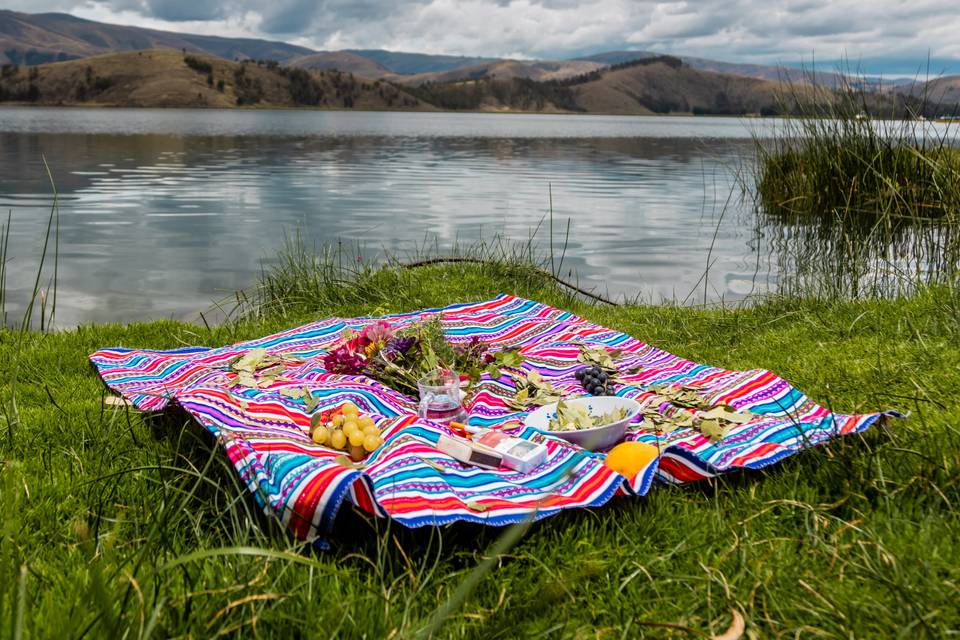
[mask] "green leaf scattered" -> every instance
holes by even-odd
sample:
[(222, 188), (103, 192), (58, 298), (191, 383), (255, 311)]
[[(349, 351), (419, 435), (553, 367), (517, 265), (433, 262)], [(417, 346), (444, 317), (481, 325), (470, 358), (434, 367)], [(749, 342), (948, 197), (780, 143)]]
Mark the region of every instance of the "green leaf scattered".
[(430, 459), (418, 456), (417, 458), (422, 462), (436, 471), (440, 473), (447, 473), (448, 469), (445, 467)]
[(302, 358), (292, 357), (282, 357), (278, 355), (270, 355), (264, 348), (255, 348), (240, 356), (231, 359), (228, 363), (228, 369), (238, 375), (233, 380), (227, 383), (229, 387), (240, 386), (250, 388), (267, 388), (276, 382), (286, 370), (285, 360), (298, 363), (303, 361)]
[(507, 402), (509, 407), (519, 410), (525, 410), (532, 405), (543, 405), (562, 400), (562, 393), (550, 383), (544, 380), (542, 376), (536, 371), (530, 371), (525, 375), (513, 374), (516, 390), (515, 396)]
[(608, 349), (602, 346), (594, 347), (589, 347), (581, 345), (579, 354), (577, 360), (582, 363), (592, 366), (597, 366), (609, 374), (615, 374), (619, 372), (614, 359), (622, 356), (622, 351), (617, 349)]
[(294, 400), (298, 400), (303, 399), (306, 389), (297, 387), (287, 387), (279, 390), (278, 389), (278, 393), (283, 396)]
[[(721, 442), (734, 427), (748, 422), (758, 416), (747, 411), (739, 411), (727, 404), (713, 404), (708, 401), (699, 387), (688, 386), (651, 385), (648, 390), (655, 394), (641, 414), (645, 417), (640, 428), (662, 434), (668, 434), (680, 428), (694, 428), (713, 442)], [(658, 407), (668, 403), (667, 413), (662, 413)]]
[(305, 401), (306, 407), (306, 412), (311, 413), (315, 411), (319, 403), (319, 399), (313, 395), (310, 389), (306, 387), (303, 387), (303, 397)]
[(554, 431), (566, 431), (588, 429), (613, 423), (623, 419), (627, 414), (627, 410), (621, 406), (605, 414), (597, 415), (592, 415), (582, 403), (568, 404), (561, 399), (557, 403), (556, 417), (549, 421), (550, 429)]
[(349, 456), (341, 455), (334, 458), (334, 462), (340, 465), (353, 469), (360, 470), (364, 469), (367, 465), (361, 462), (354, 462)]

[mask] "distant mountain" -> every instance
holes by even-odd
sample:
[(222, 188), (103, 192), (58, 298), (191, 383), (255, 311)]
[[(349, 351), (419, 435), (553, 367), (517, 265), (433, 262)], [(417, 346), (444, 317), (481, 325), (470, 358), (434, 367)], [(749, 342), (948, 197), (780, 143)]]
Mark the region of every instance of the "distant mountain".
[(0, 63), (33, 64), (82, 58), (107, 53), (158, 48), (184, 49), (228, 59), (258, 59), (283, 60), (315, 53), (312, 49), (284, 43), (255, 39), (233, 38), (184, 34), (95, 22), (60, 13), (28, 14), (0, 9)]
[(682, 113), (740, 114), (753, 113), (773, 113), (777, 110), (779, 83), (768, 80), (695, 69), (681, 59), (668, 56), (652, 57), (645, 56), (634, 63), (620, 62), (624, 67), (604, 71), (595, 79), (571, 86), (576, 104), (584, 111), (617, 114)]
[(417, 85), (429, 82), (448, 82), (464, 79), (475, 80), (483, 78), (498, 78), (502, 79), (521, 78), (539, 81), (562, 80), (606, 67), (600, 63), (582, 60), (562, 61), (541, 61), (497, 60), (495, 61), (446, 71), (421, 73), (416, 75), (396, 76), (389, 78), (406, 85)]
[(337, 70), (352, 73), (366, 78), (377, 79), (395, 75), (393, 71), (371, 59), (348, 51), (325, 51), (311, 54), (290, 59), (285, 63), (291, 66), (314, 70)]
[(609, 66), (646, 58), (657, 57), (659, 54), (647, 51), (610, 51), (577, 58), (575, 60), (589, 61), (598, 63)]
[(442, 72), (487, 63), (500, 61), (496, 58), (457, 56), (399, 52), (373, 49), (375, 50), (349, 50), (349, 52), (374, 61), (396, 75), (409, 75)]
[[(676, 56), (693, 69), (774, 81), (805, 82), (812, 80), (810, 72), (802, 69), (780, 65), (765, 65), (742, 63), (732, 63), (690, 56)], [(613, 65), (635, 60), (648, 58), (662, 54), (646, 51), (612, 51), (584, 57), (577, 59), (597, 62), (608, 65)], [(828, 86), (835, 86), (842, 81), (841, 74), (817, 71), (815, 78), (816, 82)]]
[[(312, 74), (337, 71), (368, 83), (381, 79), (407, 87), (432, 104), (448, 108), (541, 110), (545, 109), (626, 113), (667, 112), (750, 112), (768, 107), (767, 94), (771, 86), (784, 80), (803, 85), (811, 78), (806, 70), (779, 66), (731, 63), (694, 57), (667, 57), (648, 51), (612, 51), (570, 60), (519, 60), (372, 50), (318, 51), (282, 42), (185, 34), (100, 23), (59, 13), (29, 14), (0, 9), (0, 63), (8, 65), (35, 65), (47, 62), (83, 59), (105, 54), (163, 48), (217, 57), (228, 61), (247, 60), (277, 61), (281, 67), (298, 68)], [(954, 76), (923, 83), (882, 81), (872, 78), (850, 78), (837, 73), (817, 72), (816, 82), (831, 88), (845, 84), (879, 94), (893, 92), (901, 96), (919, 96), (926, 86), (941, 102), (960, 104), (960, 88)], [(59, 87), (37, 87), (48, 98), (69, 103), (76, 100)], [(207, 94), (202, 86), (197, 101), (214, 105), (230, 102), (230, 96)], [(167, 104), (190, 98), (156, 95), (150, 90), (144, 102)], [(158, 86), (159, 79), (138, 66), (144, 74), (132, 79), (130, 84)], [(3, 71), (8, 82), (23, 71), (12, 67)], [(123, 102), (117, 92), (104, 94), (112, 100)], [(110, 76), (117, 86), (125, 86), (119, 76)], [(181, 78), (191, 90), (194, 79)], [(183, 70), (174, 64), (171, 71), (180, 75)], [(20, 87), (7, 94), (20, 97)], [(677, 61), (678, 67), (664, 62), (666, 58)], [(760, 80), (771, 84), (748, 83), (744, 80)], [(88, 64), (96, 73), (100, 62)], [(380, 97), (385, 103), (400, 99)], [(278, 93), (279, 104), (288, 104)], [(413, 91), (422, 86), (429, 90)]]
[(918, 82), (896, 87), (895, 91), (903, 95), (909, 95), (922, 100), (931, 105), (928, 110), (933, 116), (948, 116), (955, 117), (960, 115), (960, 74), (933, 79), (926, 82)]
[(337, 71), (311, 71), (282, 67), (276, 63), (234, 62), (215, 56), (186, 53), (172, 49), (156, 49), (143, 51), (118, 53), (28, 67), (5, 66), (0, 73), (0, 101), (53, 105), (89, 104), (103, 106), (148, 107), (224, 107), (246, 106), (375, 109), (415, 109), (432, 108), (400, 88), (385, 82), (367, 80)]
[[(877, 76), (865, 76), (853, 69), (848, 73), (784, 65), (765, 65), (745, 63), (732, 63), (697, 57), (680, 55), (679, 58), (693, 69), (716, 72), (781, 82), (814, 84), (834, 88), (841, 86), (863, 87), (868, 90), (888, 89), (896, 86), (914, 84), (911, 78), (885, 78)], [(639, 59), (662, 55), (648, 51), (613, 51), (582, 57), (577, 59), (612, 65)]]
[(564, 79), (538, 81), (522, 77), (503, 78), (493, 75), (472, 79), (411, 85), (406, 88), (413, 94), (438, 108), (500, 111), (505, 110), (645, 115), (660, 113), (739, 114), (778, 112), (778, 82), (696, 70), (672, 56), (657, 56), (620, 63)]

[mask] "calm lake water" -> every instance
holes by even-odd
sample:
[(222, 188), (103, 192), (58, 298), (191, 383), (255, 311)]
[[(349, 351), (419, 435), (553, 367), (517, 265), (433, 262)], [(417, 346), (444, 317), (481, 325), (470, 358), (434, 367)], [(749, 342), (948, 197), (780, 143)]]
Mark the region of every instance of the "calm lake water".
[(13, 212), (7, 269), (7, 315), (19, 318), (35, 275), (52, 198), (42, 158), (47, 157), (60, 197), (58, 327), (93, 321), (123, 321), (172, 317), (194, 320), (215, 301), (254, 283), (263, 263), (269, 263), (287, 234), (300, 229), (309, 242), (357, 245), (369, 260), (385, 251), (406, 254), (426, 244), (442, 249), (496, 236), (523, 242), (539, 227), (534, 241), (543, 248), (549, 241), (546, 218), (552, 188), (555, 241), (559, 250), (568, 218), (570, 233), (563, 270), (599, 292), (654, 300), (704, 300), (737, 299), (761, 290), (776, 278), (776, 264), (766, 254), (750, 208), (727, 201), (733, 189), (733, 171), (751, 151), (751, 128), (770, 124), (733, 118), (635, 117), (274, 111), (230, 111), (0, 108), (0, 212)]

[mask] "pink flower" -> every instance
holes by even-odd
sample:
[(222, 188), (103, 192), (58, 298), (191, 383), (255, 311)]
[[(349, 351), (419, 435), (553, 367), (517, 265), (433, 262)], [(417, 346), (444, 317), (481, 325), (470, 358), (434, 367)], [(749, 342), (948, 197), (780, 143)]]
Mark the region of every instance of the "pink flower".
[(361, 335), (370, 343), (379, 344), (385, 344), (394, 336), (394, 332), (391, 326), (387, 322), (379, 321), (375, 323), (367, 326), (363, 331)]

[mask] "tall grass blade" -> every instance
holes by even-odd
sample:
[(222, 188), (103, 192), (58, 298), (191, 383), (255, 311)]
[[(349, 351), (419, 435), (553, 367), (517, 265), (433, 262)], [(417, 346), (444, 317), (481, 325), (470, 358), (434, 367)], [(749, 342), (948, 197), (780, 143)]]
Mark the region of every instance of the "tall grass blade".
[(416, 638), (430, 638), (440, 629), (450, 616), (462, 607), (464, 603), (477, 587), (483, 578), (491, 572), (502, 557), (522, 539), (530, 526), (533, 518), (529, 518), (508, 527), (497, 539), (481, 562), (472, 570), (443, 604), (434, 611), (426, 625), (417, 633)]

